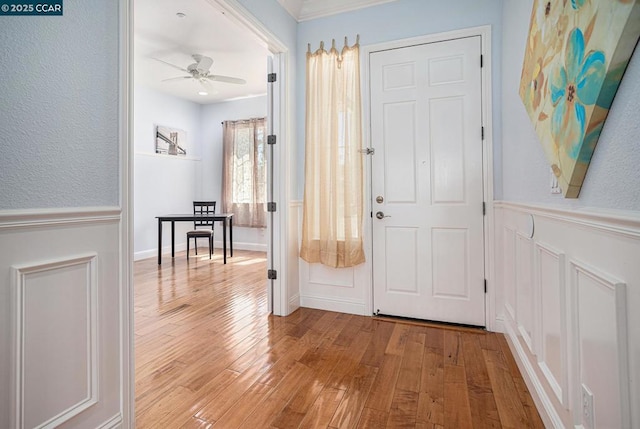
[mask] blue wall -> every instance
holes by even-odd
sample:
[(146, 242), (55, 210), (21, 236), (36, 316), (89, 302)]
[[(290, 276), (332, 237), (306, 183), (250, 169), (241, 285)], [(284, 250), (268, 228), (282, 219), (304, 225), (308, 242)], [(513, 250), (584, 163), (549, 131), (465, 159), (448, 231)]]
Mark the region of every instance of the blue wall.
[[(298, 165), (298, 197), (303, 198), (304, 181), (305, 81), (307, 43), (311, 43), (312, 50), (317, 49), (321, 40), (329, 45), (334, 37), (337, 44), (342, 44), (346, 35), (352, 44), (359, 33), (361, 46), (436, 33), (484, 25), (491, 25), (492, 32), (493, 108), (494, 146), (494, 191), (496, 199), (501, 197), (501, 142), (500, 75), (502, 36), (502, 0), (400, 0), (393, 2), (319, 19), (301, 22), (298, 27), (298, 54), (297, 73), (299, 77), (297, 85), (297, 104), (302, 107), (297, 111)], [(363, 92), (367, 89), (367, 82), (362, 82)]]
[(550, 168), (518, 93), (523, 58), (533, 1), (504, 1), (504, 32), (510, 37), (504, 37), (502, 73), (503, 83), (503, 156), (504, 200), (559, 206), (571, 209), (591, 207), (640, 211), (640, 123), (638, 111), (640, 104), (640, 55), (637, 48), (630, 62), (617, 93), (604, 126), (588, 170), (578, 199), (566, 199), (560, 194), (550, 195)]
[(109, 206), (119, 205), (118, 56), (118, 1), (66, 0), (64, 6), (64, 16), (0, 16), (0, 39), (2, 43), (0, 54), (0, 152), (0, 209), (22, 209), (68, 207)]

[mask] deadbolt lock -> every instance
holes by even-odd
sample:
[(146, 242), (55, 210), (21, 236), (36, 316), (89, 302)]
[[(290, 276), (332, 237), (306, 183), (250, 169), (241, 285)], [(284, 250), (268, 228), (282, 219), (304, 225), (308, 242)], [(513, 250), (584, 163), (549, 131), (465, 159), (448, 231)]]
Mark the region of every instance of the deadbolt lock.
[(384, 198), (382, 196), (378, 196), (376, 197), (376, 201), (379, 205), (380, 204), (384, 202)]

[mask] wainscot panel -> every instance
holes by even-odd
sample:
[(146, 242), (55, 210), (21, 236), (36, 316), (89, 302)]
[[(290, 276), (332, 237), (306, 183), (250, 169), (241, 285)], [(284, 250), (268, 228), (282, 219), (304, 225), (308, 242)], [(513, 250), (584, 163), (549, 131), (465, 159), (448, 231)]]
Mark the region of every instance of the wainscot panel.
[(0, 342), (3, 351), (0, 355), (0, 428), (55, 427), (111, 428), (122, 424), (127, 386), (121, 373), (125, 346), (122, 342), (121, 325), (126, 309), (121, 308), (121, 295), (124, 291), (120, 253), (121, 221), (119, 208), (101, 208), (13, 211), (0, 212), (0, 302)]
[(548, 427), (608, 427), (625, 428), (640, 427), (640, 409), (630, 404), (640, 404), (640, 271), (640, 213), (594, 210), (575, 211), (498, 201), (495, 205), (496, 214), (495, 265), (497, 286), (496, 325), (503, 327), (512, 350), (542, 417)]

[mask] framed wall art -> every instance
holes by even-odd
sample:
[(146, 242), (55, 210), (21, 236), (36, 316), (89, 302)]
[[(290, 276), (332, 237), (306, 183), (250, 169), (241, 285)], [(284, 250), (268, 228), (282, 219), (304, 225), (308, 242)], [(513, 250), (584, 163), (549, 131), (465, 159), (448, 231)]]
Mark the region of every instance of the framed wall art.
[(186, 137), (186, 132), (182, 130), (170, 128), (162, 126), (156, 126), (155, 152), (159, 154), (164, 154), (178, 156), (187, 156), (186, 146), (187, 142)]
[(534, 0), (519, 90), (520, 95), (554, 174), (557, 178), (563, 194), (566, 198), (577, 198), (606, 118), (630, 58), (638, 41), (640, 33), (640, 2), (633, 0)]

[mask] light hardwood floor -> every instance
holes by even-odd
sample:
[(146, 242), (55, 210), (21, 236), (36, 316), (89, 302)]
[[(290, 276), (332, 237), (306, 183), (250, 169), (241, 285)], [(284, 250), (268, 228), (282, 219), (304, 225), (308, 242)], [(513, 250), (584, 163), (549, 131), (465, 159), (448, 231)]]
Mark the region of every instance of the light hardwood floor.
[(543, 428), (541, 420), (502, 335), (462, 329), (446, 329), (303, 308), (286, 317), (271, 316), (267, 313), (266, 282), (266, 258), (264, 253), (236, 251), (226, 266), (222, 264), (220, 250), (213, 257), (192, 257), (188, 264), (184, 252), (178, 254), (173, 262), (165, 256), (162, 267), (152, 258), (135, 263), (135, 293), (136, 419), (138, 428), (456, 428)]

